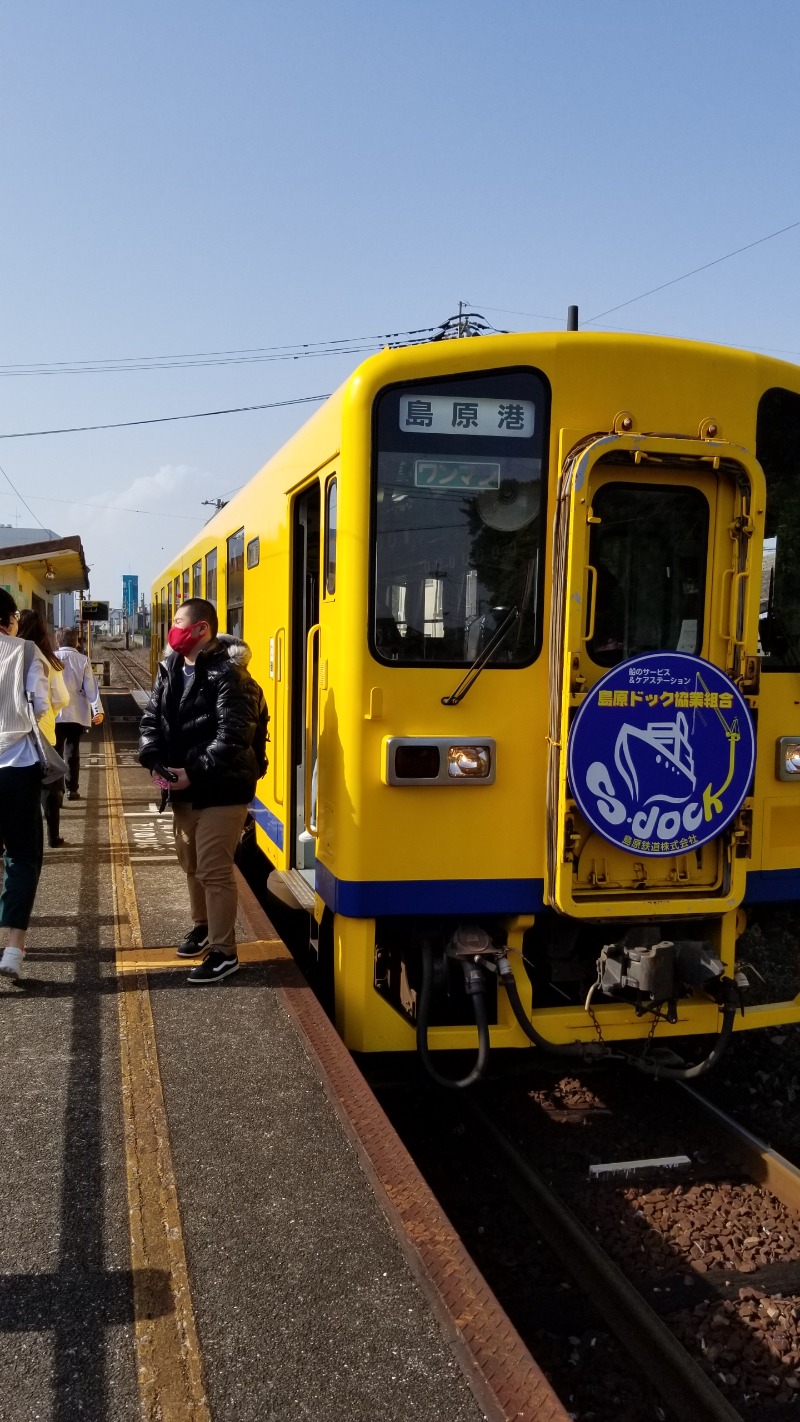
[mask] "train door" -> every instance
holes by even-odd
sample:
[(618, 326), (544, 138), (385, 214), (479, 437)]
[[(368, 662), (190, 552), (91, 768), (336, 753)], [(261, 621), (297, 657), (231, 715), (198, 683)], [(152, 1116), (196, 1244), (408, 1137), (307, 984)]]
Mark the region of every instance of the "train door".
[(314, 799), (318, 726), (317, 722), (320, 576), (320, 485), (316, 483), (298, 495), (294, 502), (292, 517), (292, 634), (291, 701), (293, 787), (291, 867), (300, 870), (312, 890), (314, 885), (316, 810)]
[[(749, 708), (740, 697), (756, 687), (759, 588), (751, 585), (750, 566), (759, 567), (764, 503), (763, 471), (740, 450), (721, 443), (619, 434), (586, 441), (564, 459), (560, 484), (555, 556), (553, 646), (554, 693), (551, 720), (548, 892), (553, 906), (573, 916), (631, 915), (633, 896), (647, 915), (669, 901), (671, 913), (706, 912), (734, 905), (744, 888), (743, 848), (747, 837), (746, 814), (726, 823), (721, 807), (735, 767), (749, 786), (753, 766), (742, 772)], [(720, 765), (706, 785), (704, 746), (715, 744), (720, 741)], [(581, 725), (578, 713), (599, 679), (609, 689), (591, 697)], [(584, 736), (579, 755), (573, 728)], [(598, 813), (587, 822), (589, 800)], [(608, 747), (597, 747), (609, 727)]]

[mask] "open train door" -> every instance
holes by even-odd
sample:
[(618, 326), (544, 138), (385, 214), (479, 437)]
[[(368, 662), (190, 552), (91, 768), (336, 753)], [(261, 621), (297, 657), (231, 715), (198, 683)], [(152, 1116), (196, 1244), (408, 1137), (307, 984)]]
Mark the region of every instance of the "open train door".
[(312, 791), (317, 752), (318, 648), (320, 586), (320, 485), (317, 480), (295, 498), (292, 515), (292, 664), (291, 668), (293, 797), (291, 864), (301, 873), (307, 884), (307, 897), (302, 906), (313, 906), (315, 850), (316, 810)]
[(762, 468), (744, 451), (717, 438), (716, 427), (707, 423), (697, 439), (636, 434), (631, 416), (620, 415), (613, 433), (586, 437), (562, 430), (559, 492), (555, 521), (548, 802), (548, 899), (553, 907), (576, 918), (719, 914), (735, 907), (743, 898), (755, 743), (753, 724), (758, 673), (757, 646), (760, 589), (750, 572), (761, 567), (765, 498)]

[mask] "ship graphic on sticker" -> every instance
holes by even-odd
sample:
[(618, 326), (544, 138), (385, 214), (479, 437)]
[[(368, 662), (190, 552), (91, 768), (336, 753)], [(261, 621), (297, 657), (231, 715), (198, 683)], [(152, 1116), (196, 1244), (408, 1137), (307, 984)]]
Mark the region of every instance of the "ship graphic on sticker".
[[(627, 723), (620, 729), (615, 747), (614, 761), (632, 799), (645, 806), (659, 799), (667, 803), (683, 804), (691, 797), (695, 789), (694, 758), (688, 732), (687, 718), (681, 711), (674, 722), (650, 722), (643, 730)], [(642, 786), (647, 786), (648, 794), (642, 794)]]

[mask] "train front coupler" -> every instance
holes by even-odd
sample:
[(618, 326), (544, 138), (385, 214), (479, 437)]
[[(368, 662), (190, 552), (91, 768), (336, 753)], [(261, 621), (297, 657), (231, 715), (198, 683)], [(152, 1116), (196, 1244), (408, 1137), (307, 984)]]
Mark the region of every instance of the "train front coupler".
[(740, 1005), (740, 984), (724, 976), (725, 966), (710, 943), (700, 940), (679, 940), (661, 939), (657, 929), (633, 928), (620, 941), (603, 947), (597, 962), (597, 979), (586, 998), (586, 1010), (590, 1011), (595, 993), (600, 992), (609, 997), (622, 997), (632, 1002), (637, 1015), (653, 1014), (674, 1025), (678, 1020), (678, 1002), (700, 990), (719, 1004), (722, 1015), (722, 1024), (711, 1052), (695, 1066), (679, 1066), (647, 1057), (648, 1043), (641, 1057), (623, 1054), (625, 1060), (638, 1070), (650, 1075), (679, 1080), (693, 1079), (706, 1073), (719, 1061), (731, 1038), (736, 1013)]

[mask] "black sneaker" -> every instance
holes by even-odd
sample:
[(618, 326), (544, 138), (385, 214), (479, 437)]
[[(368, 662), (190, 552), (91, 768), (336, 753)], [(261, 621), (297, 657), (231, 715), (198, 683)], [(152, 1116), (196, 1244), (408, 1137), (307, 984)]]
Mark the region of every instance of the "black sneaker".
[(187, 981), (191, 984), (207, 984), (219, 982), (224, 978), (238, 970), (240, 965), (235, 951), (231, 956), (220, 948), (212, 948), (203, 963), (193, 968), (188, 975)]
[(77, 790), (71, 790), (67, 792), (67, 801), (76, 801), (82, 798), (80, 794)]
[(209, 944), (208, 929), (207, 925), (195, 925), (187, 934), (184, 940), (177, 948), (176, 953), (179, 958), (191, 958), (202, 955), (208, 948)]

